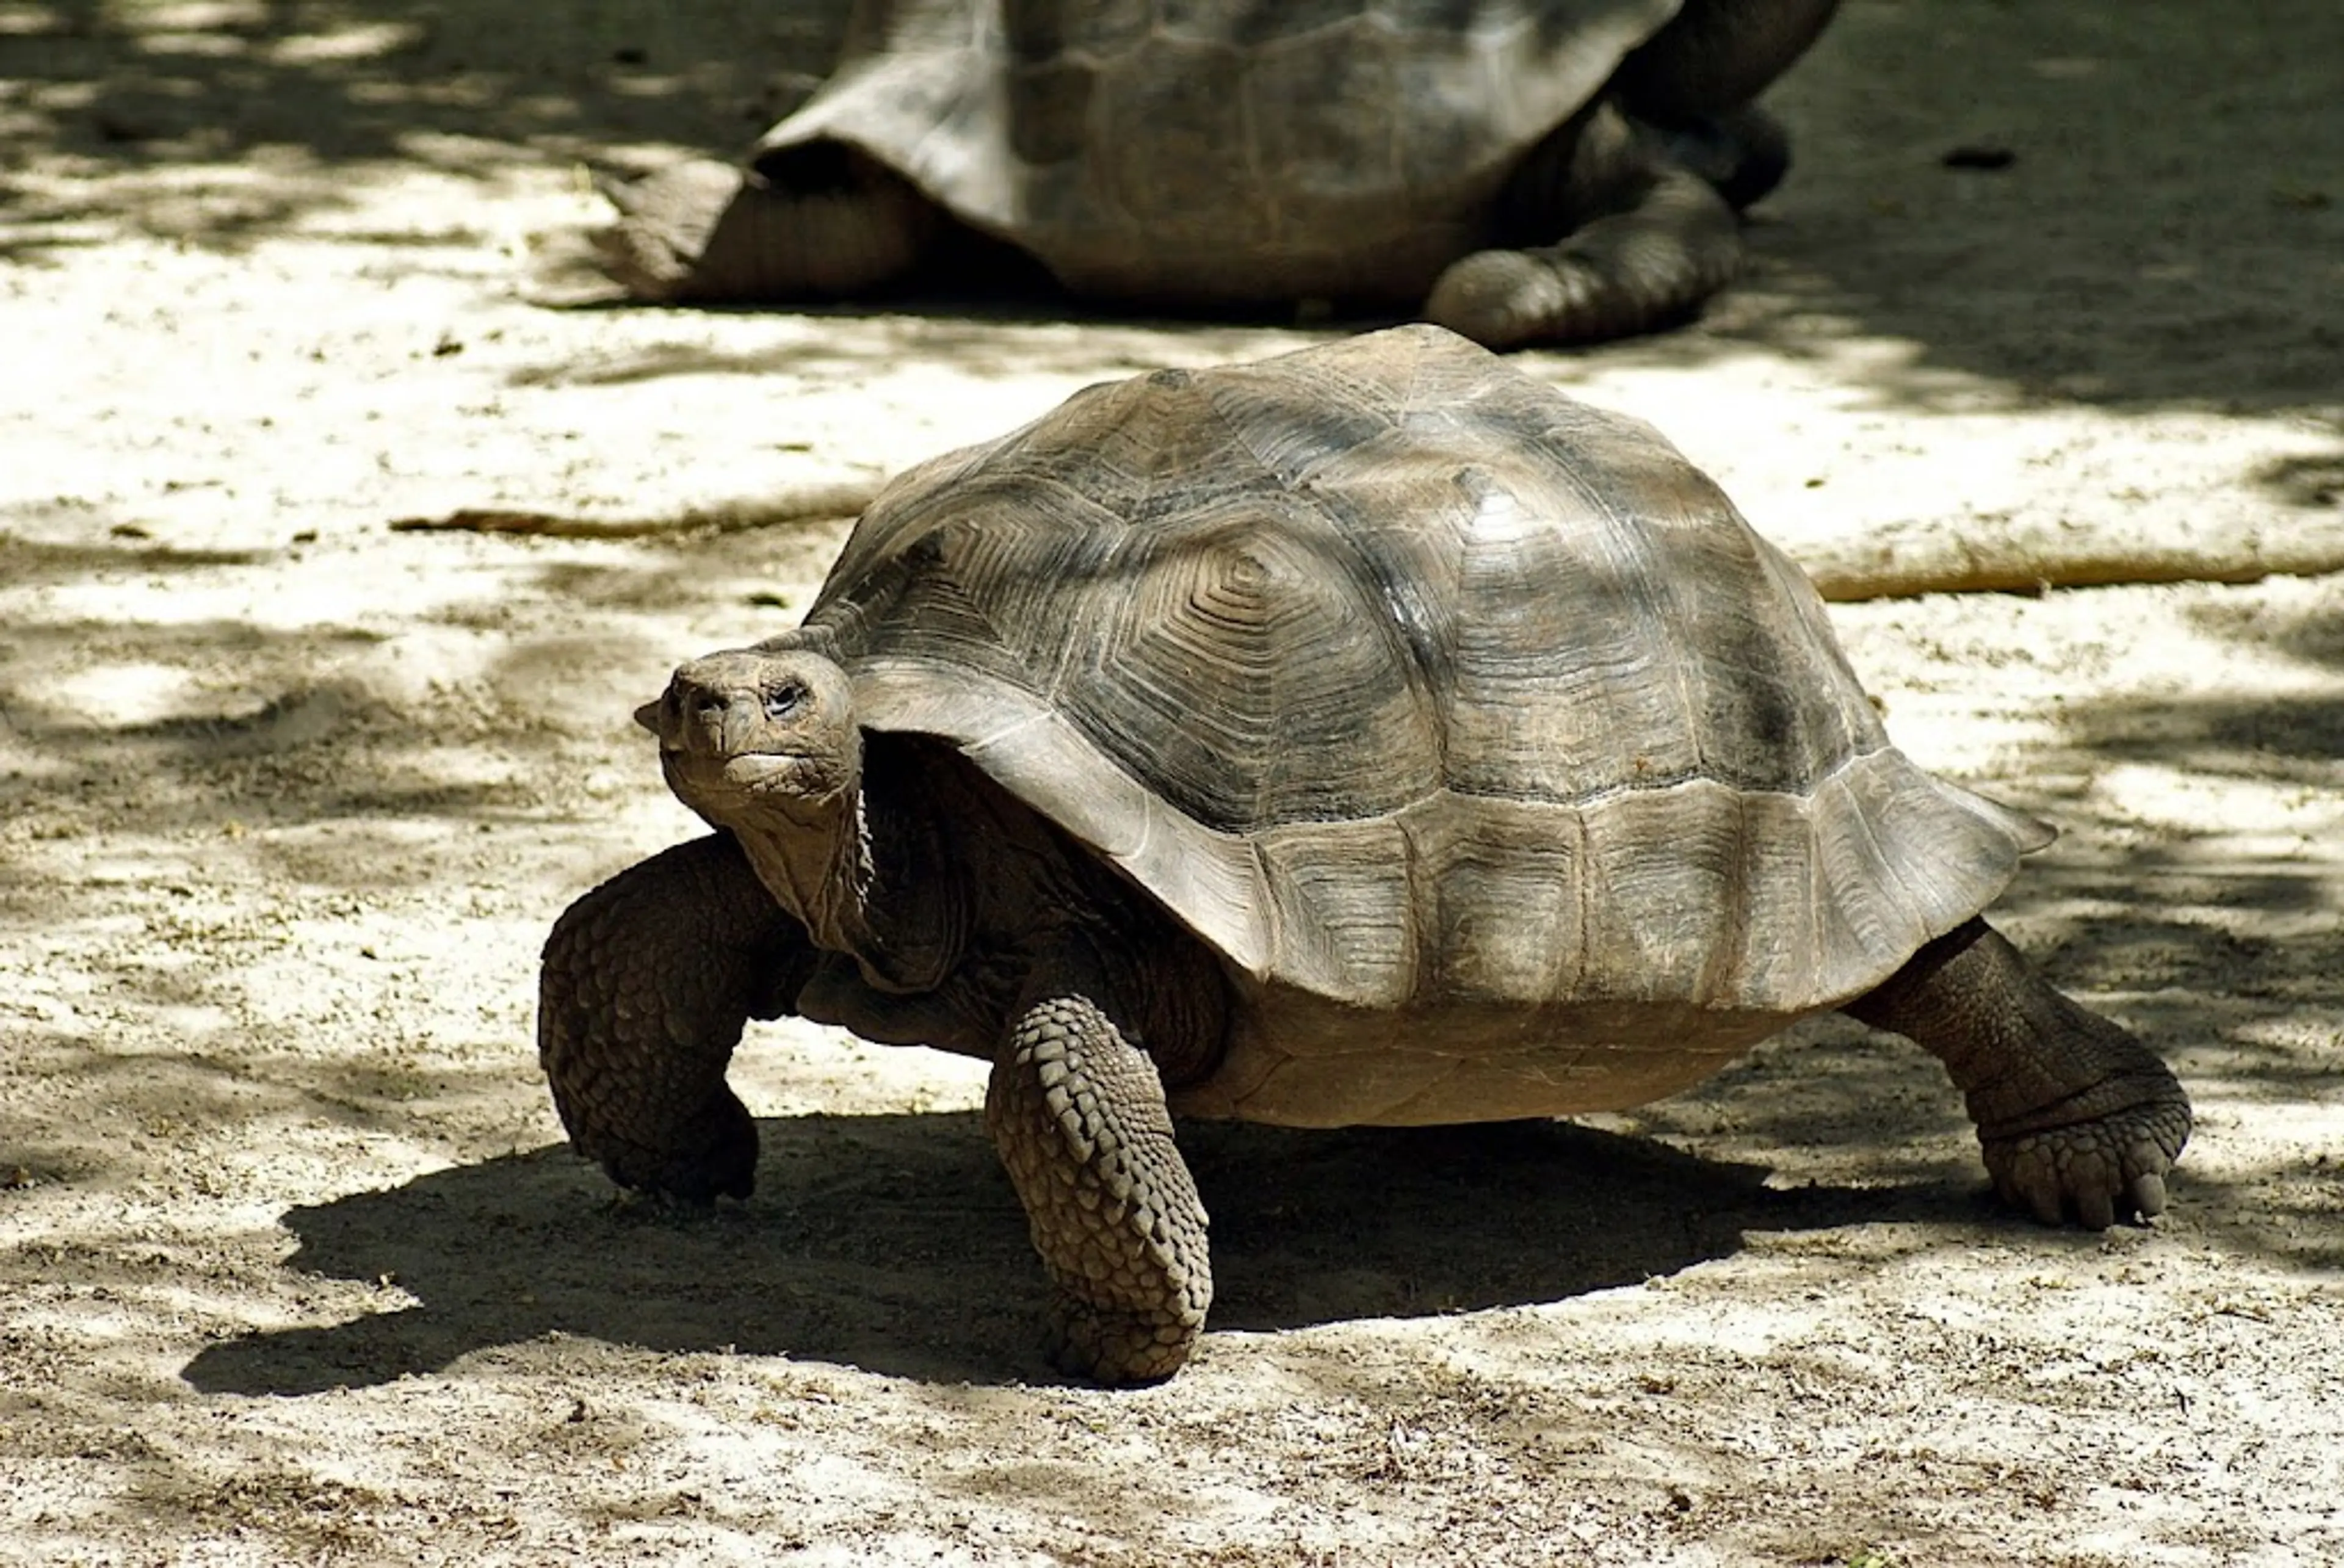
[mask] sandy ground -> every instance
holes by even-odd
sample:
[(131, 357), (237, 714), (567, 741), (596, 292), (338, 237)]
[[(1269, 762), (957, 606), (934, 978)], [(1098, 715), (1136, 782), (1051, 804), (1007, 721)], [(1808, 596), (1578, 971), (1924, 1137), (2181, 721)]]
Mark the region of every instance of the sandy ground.
[[(842, 537), (836, 523), (616, 542), (393, 532), (391, 520), (483, 505), (650, 519), (895, 465), (1022, 420), (1103, 376), (1272, 352), (1309, 331), (884, 313), (703, 315), (541, 309), (530, 237), (589, 217), (575, 167), (733, 146), (802, 91), (825, 45), (781, 6), (338, 5), (0, 3), (0, 1562), (32, 1563), (1866, 1564), (2284, 1564), (2344, 1561), (2344, 578), (1884, 601), (1834, 610), (1854, 659), (1915, 755), (2063, 827), (1996, 914), (2066, 983), (2149, 1037), (2186, 1076), (2202, 1115), (2164, 1220), (2097, 1237), (2038, 1229), (1992, 1209), (1954, 1097), (1918, 1052), (1834, 1021), (1800, 1028), (1704, 1089), (1628, 1118), (1467, 1131), (1308, 1135), (1202, 1126), (1183, 1134), (1212, 1213), (1221, 1299), (1196, 1363), (1167, 1387), (1112, 1394), (1053, 1381), (1032, 1346), (1040, 1281), (962, 1063), (760, 1026), (736, 1073), (767, 1148), (758, 1197), (698, 1219), (624, 1203), (565, 1148), (532, 1057), (533, 958), (550, 920), (591, 881), (690, 831), (627, 716), (677, 659), (786, 625)], [(1658, 422), (1794, 550), (1892, 523), (1986, 539), (2001, 529), (2332, 530), (2344, 481), (2344, 25), (2314, 0), (2269, 0), (2219, 25), (2198, 0), (1858, 0), (1780, 98), (1804, 159), (1756, 228), (1751, 276), (1691, 331), (1527, 366)], [(1960, 147), (2015, 154), (2000, 171), (1943, 167)]]

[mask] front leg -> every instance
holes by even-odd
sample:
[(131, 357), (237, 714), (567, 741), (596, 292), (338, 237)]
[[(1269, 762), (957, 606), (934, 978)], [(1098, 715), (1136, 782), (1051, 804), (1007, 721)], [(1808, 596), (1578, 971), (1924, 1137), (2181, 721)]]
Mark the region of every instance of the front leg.
[(1980, 918), (1929, 943), (1887, 982), (1844, 1009), (1868, 1025), (1907, 1036), (1939, 1057), (1965, 1098), (1995, 1187), (2001, 1197), (2051, 1224), (2068, 1215), (2089, 1228), (2104, 1229), (2118, 1219), (2154, 1217), (2166, 1207), (2165, 1176), (2182, 1150), (2193, 1123), (2187, 1096), (2162, 1060), (2117, 1024), (2081, 1007), (2042, 977), (2007, 941)]
[(1015, 1018), (991, 1075), (986, 1101), (987, 1128), (1028, 1215), (1031, 1237), (1053, 1284), (1051, 1358), (1061, 1369), (1111, 1383), (1151, 1381), (1168, 1377), (1184, 1363), (1200, 1333), (1211, 1297), (1206, 1212), (1175, 1140), (1155, 1063), (1081, 986), (1044, 986)]
[(619, 213), (619, 220), (591, 234), (591, 240), (603, 271), (636, 299), (677, 303), (794, 302), (860, 297), (896, 280), (914, 267), (940, 228), (940, 213), (909, 183), (844, 148), (823, 146), (772, 154), (773, 169), (759, 172), (704, 159), (676, 165), (630, 183), (603, 180), (600, 188)]
[(539, 1051), (559, 1112), (578, 1152), (598, 1161), (620, 1184), (701, 1202), (750, 1194), (758, 1150), (756, 1131), (748, 1112), (725, 1084), (725, 1070), (748, 1018), (782, 1017), (813, 968), (816, 955), (803, 928), (778, 907), (730, 835), (716, 835), (675, 846), (613, 876), (571, 905), (549, 935), (541, 963)]

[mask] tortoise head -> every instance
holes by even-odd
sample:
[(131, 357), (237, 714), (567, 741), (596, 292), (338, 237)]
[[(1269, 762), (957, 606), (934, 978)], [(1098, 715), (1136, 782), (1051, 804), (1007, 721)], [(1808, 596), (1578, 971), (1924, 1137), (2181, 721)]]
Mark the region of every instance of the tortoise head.
[(672, 790), (683, 803), (716, 825), (740, 830), (828, 825), (848, 808), (860, 781), (862, 746), (848, 678), (837, 663), (803, 648), (764, 646), (713, 653), (678, 667), (661, 699), (636, 711), (636, 721), (659, 738), (662, 769)]

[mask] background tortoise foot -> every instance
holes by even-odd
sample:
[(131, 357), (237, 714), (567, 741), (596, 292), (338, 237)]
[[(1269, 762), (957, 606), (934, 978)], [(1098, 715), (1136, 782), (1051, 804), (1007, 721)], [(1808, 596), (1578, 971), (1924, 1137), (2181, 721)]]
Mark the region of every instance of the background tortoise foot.
[(1692, 172), (1670, 168), (1654, 176), (1627, 207), (1585, 224), (1557, 246), (1476, 251), (1450, 265), (1437, 278), (1424, 304), (1424, 318), (1496, 351), (1531, 344), (1590, 342), (1631, 335), (1691, 317), (1739, 270), (1742, 250), (1738, 217), (1714, 188)]
[(617, 220), (588, 236), (602, 270), (634, 299), (666, 302), (689, 288), (699, 254), (721, 216), (743, 187), (743, 172), (737, 166), (710, 159), (693, 159), (670, 167), (631, 182), (598, 175), (595, 186), (620, 215)]
[(634, 298), (652, 302), (702, 303), (817, 300), (856, 297), (896, 280), (914, 266), (943, 228), (942, 215), (914, 187), (875, 163), (842, 147), (823, 144), (772, 154), (758, 171), (703, 159), (670, 167), (631, 183), (601, 179), (597, 186), (621, 216), (590, 238), (603, 271)]

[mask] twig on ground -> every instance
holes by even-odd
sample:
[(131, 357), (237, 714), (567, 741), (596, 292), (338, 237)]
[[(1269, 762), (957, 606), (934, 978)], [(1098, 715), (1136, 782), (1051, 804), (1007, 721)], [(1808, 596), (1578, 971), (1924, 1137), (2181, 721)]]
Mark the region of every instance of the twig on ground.
[[(2116, 538), (2105, 532), (1994, 524), (1968, 533), (1942, 522), (1906, 522), (1843, 538), (1789, 541), (1785, 547), (1827, 601), (1848, 602), (1955, 592), (2038, 592), (2053, 589), (2196, 582), (2243, 583), (2276, 575), (2321, 575), (2344, 572), (2344, 526), (2307, 528), (2296, 533)], [(454, 531), (620, 541), (697, 531), (727, 532), (857, 516), (886, 482), (874, 475), (813, 481), (764, 497), (735, 499), (660, 517), (600, 518), (517, 508), (463, 508), (439, 517), (398, 519), (388, 525), (394, 531)]]
[(744, 498), (698, 507), (662, 517), (591, 517), (520, 508), (462, 508), (440, 516), (396, 519), (388, 525), (393, 532), (456, 531), (579, 539), (625, 540), (697, 531), (726, 532), (856, 516), (868, 505), (884, 481), (877, 476), (809, 482), (764, 497)]
[(1844, 602), (1945, 592), (2040, 592), (2051, 589), (2194, 582), (2248, 582), (2276, 575), (2320, 575), (2344, 571), (2344, 527), (2306, 528), (2291, 534), (2244, 533), (2232, 537), (2194, 536), (2177, 531), (2163, 537), (2116, 537), (2105, 532), (1995, 525), (1994, 531), (1966, 533), (1943, 523), (1890, 525), (1859, 536), (1786, 545), (1826, 600)]

